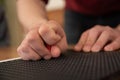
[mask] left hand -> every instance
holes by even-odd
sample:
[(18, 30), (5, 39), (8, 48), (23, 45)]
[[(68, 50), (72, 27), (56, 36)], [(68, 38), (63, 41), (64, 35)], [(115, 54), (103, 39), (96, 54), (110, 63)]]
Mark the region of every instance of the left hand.
[(75, 44), (74, 50), (76, 51), (80, 51), (82, 50), (86, 52), (90, 52), (90, 51), (94, 52), (98, 52), (102, 50), (107, 51), (113, 51), (119, 49), (120, 49), (120, 31), (114, 28), (112, 28), (108, 26), (106, 26), (96, 25), (96, 26), (86, 31), (81, 35), (80, 39), (76, 45)]

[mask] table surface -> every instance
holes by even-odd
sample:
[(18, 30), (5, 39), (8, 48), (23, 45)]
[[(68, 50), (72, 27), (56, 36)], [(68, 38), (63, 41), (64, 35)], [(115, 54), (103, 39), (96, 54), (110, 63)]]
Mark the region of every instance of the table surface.
[(2, 47), (4, 48), (0, 48), (0, 60), (2, 60), (14, 58), (19, 57), (16, 50), (17, 50), (17, 47)]

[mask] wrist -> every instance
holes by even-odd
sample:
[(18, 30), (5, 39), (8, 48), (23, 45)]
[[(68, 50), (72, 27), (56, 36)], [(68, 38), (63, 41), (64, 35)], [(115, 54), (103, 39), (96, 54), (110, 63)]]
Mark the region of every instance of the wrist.
[(41, 19), (43, 20), (39, 20), (31, 22), (29, 25), (24, 25), (24, 27), (25, 33), (26, 33), (32, 30), (33, 29), (40, 27), (40, 25), (48, 22), (48, 19)]

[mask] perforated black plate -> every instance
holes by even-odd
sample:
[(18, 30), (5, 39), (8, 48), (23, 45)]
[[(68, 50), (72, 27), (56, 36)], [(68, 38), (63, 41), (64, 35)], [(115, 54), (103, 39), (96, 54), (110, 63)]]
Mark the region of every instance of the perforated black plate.
[(119, 51), (113, 52), (107, 52), (93, 53), (89, 53), (87, 54), (82, 52), (78, 53), (70, 51), (69, 51), (60, 57), (56, 59), (52, 59), (48, 61), (44, 60), (36, 61), (29, 61), (17, 60), (6, 62), (0, 63), (0, 80), (120, 80), (120, 71), (119, 73), (120, 67), (120, 53)]

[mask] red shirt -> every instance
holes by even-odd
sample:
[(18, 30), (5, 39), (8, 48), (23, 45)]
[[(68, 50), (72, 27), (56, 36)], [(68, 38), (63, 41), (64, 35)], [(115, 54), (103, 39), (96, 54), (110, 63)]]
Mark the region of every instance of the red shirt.
[[(120, 0), (66, 0), (66, 9), (68, 9), (78, 12), (85, 14), (92, 15), (99, 15), (108, 13), (114, 11), (120, 11)], [(44, 0), (47, 1), (49, 0)]]

